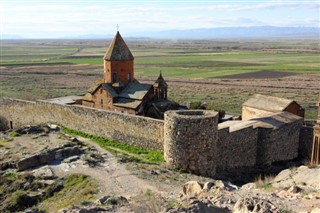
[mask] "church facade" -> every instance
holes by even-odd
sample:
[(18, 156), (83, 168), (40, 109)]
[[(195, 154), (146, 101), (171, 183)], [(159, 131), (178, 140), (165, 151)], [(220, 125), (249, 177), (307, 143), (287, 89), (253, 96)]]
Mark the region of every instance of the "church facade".
[(139, 115), (145, 115), (152, 102), (163, 101), (167, 101), (167, 90), (168, 86), (161, 73), (156, 81), (152, 84), (143, 84), (137, 81), (134, 76), (134, 57), (118, 31), (108, 48), (103, 58), (104, 64), (103, 79), (98, 82), (94, 87), (90, 88), (88, 92), (84, 97), (82, 101), (82, 105), (99, 109), (119, 111)]

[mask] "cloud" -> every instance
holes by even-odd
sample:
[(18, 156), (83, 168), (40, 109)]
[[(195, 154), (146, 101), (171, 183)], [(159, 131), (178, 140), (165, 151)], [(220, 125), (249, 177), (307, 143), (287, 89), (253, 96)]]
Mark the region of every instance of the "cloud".
[[(118, 23), (122, 32), (135, 32), (161, 30), (203, 28), (220, 27), (243, 26), (271, 25), (280, 26), (319, 26), (319, 18), (313, 14), (317, 14), (320, 7), (320, 3), (311, 1), (300, 2), (276, 1), (261, 3), (241, 3), (238, 1), (235, 3), (214, 3), (207, 5), (200, 1), (199, 5), (172, 3), (171, 5), (158, 2), (154, 3), (135, 4), (113, 3), (107, 4), (101, 1), (93, 1), (92, 5), (78, 3), (80, 4), (58, 1), (55, 3), (51, 1), (44, 3), (37, 2), (37, 5), (32, 5), (10, 4), (8, 0), (2, 9), (1, 20), (3, 34), (21, 34), (31, 37), (36, 35), (42, 37), (56, 35), (103, 34), (113, 33)], [(282, 17), (285, 10), (287, 18)], [(263, 12), (269, 14), (268, 16), (261, 15)], [(294, 12), (296, 9), (299, 13)]]

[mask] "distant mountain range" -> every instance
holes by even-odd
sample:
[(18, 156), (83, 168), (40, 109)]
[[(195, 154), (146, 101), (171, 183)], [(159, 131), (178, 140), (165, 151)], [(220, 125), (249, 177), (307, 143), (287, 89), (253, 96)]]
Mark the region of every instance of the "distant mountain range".
[[(314, 27), (285, 27), (263, 26), (256, 26), (252, 27), (233, 27), (211, 28), (204, 28), (184, 30), (170, 30), (164, 31), (150, 32), (132, 33), (123, 35), (123, 37), (128, 38), (143, 38), (166, 39), (219, 39), (223, 38), (227, 39), (240, 38), (264, 38), (287, 37), (313, 37), (320, 38), (320, 28)], [(86, 35), (72, 36), (61, 37), (61, 39), (108, 39), (113, 38), (114, 35), (105, 35), (90, 34)], [(22, 39), (23, 37), (16, 35), (2, 35), (2, 39)]]
[(24, 38), (18, 35), (4, 34), (2, 34), (1, 37), (1, 39), (22, 39)]
[(262, 26), (255, 27), (228, 27), (218, 28), (202, 29), (180, 30), (172, 30), (157, 32), (148, 33), (142, 34), (137, 34), (133, 36), (137, 37), (142, 36), (146, 37), (157, 38), (186, 39), (203, 39), (226, 38), (260, 38), (277, 37), (300, 36), (320, 36), (320, 28), (302, 27), (284, 27)]

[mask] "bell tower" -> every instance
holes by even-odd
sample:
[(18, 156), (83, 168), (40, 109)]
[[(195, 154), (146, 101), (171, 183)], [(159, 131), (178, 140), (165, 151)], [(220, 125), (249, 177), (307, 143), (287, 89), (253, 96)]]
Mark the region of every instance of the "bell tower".
[(133, 81), (134, 79), (134, 58), (119, 32), (118, 30), (116, 35), (110, 44), (104, 56), (104, 83), (108, 83), (113, 84), (117, 83), (124, 86)]
[(160, 70), (160, 74), (158, 78), (153, 85), (154, 89), (154, 96), (159, 100), (167, 100), (167, 90), (168, 86), (162, 75), (161, 71)]

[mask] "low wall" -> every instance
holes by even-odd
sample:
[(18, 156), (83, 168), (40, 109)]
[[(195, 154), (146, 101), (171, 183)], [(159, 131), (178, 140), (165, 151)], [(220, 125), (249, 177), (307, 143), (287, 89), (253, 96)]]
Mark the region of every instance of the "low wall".
[(81, 106), (72, 106), (49, 103), (42, 101), (36, 101), (36, 102), (14, 99), (0, 99), (0, 115), (9, 121), (13, 121), (13, 127), (16, 127), (40, 123), (56, 123), (67, 127), (73, 129), (95, 135), (104, 137), (108, 139), (123, 142), (132, 145), (154, 150), (163, 151), (163, 132), (164, 122), (160, 120), (109, 111), (94, 109)]
[(230, 132), (228, 128), (218, 129), (217, 153), (217, 172), (220, 172), (235, 168), (253, 167), (256, 163), (257, 151), (258, 129), (251, 126), (250, 127), (244, 128), (237, 131)]

